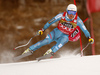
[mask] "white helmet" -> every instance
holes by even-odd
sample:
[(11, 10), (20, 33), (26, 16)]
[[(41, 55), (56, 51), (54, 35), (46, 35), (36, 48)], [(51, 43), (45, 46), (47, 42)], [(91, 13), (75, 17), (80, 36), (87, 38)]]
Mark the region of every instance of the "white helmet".
[(72, 4), (69, 4), (66, 10), (70, 10), (75, 11), (77, 12), (77, 8), (76, 5)]

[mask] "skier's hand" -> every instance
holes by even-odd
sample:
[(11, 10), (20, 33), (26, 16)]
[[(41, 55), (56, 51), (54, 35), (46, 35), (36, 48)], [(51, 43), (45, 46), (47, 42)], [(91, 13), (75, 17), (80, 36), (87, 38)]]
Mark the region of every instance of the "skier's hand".
[(93, 44), (94, 43), (94, 39), (90, 37), (89, 38), (88, 40), (90, 44)]
[(39, 35), (43, 35), (44, 31), (43, 27), (42, 29), (38, 30), (37, 34)]

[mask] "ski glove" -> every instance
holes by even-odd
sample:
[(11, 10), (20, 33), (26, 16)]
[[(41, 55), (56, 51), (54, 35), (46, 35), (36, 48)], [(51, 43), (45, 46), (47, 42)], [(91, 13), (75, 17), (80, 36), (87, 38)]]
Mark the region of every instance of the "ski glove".
[(88, 40), (90, 44), (93, 44), (94, 43), (94, 39), (90, 37), (89, 38)]
[(43, 27), (42, 29), (38, 30), (37, 34), (39, 35), (43, 35), (44, 31)]

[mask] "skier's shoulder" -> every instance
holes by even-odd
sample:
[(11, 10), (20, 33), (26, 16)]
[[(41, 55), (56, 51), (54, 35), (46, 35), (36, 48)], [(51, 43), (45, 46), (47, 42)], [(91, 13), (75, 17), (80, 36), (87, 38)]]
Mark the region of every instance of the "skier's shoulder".
[(83, 22), (79, 16), (77, 16), (77, 21), (78, 25), (84, 25)]
[(61, 18), (63, 16), (63, 12), (58, 14), (55, 16), (55, 19)]

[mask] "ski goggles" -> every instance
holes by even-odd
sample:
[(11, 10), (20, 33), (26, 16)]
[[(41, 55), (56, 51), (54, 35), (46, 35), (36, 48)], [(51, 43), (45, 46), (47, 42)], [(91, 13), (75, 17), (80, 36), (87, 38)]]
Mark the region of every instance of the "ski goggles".
[(76, 11), (74, 11), (68, 10), (67, 12), (70, 16), (71, 14), (74, 15), (76, 14)]

